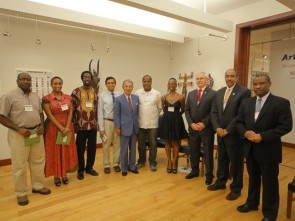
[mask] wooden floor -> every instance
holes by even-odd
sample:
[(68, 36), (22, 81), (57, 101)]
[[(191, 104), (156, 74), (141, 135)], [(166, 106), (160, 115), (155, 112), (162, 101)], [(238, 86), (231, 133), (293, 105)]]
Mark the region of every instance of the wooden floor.
[[(69, 174), (70, 183), (67, 186), (55, 187), (51, 178), (46, 179), (46, 184), (52, 191), (52, 195), (44, 196), (28, 192), (28, 196), (30, 201), (29, 205), (23, 207), (17, 205), (12, 182), (11, 166), (6, 166), (0, 167), (0, 220), (48, 220), (52, 221), (57, 220), (69, 221), (78, 220), (108, 220), (149, 221), (153, 220), (164, 221), (168, 220), (195, 221), (258, 221), (262, 220), (261, 205), (258, 211), (242, 214), (236, 211), (237, 206), (244, 203), (247, 196), (248, 176), (245, 169), (244, 182), (245, 187), (242, 191), (242, 196), (237, 200), (232, 202), (226, 201), (225, 196), (229, 193), (229, 188), (215, 192), (208, 192), (204, 183), (205, 178), (201, 177), (190, 180), (184, 179), (185, 173), (171, 174), (167, 174), (166, 169), (166, 158), (164, 149), (158, 148), (158, 171), (154, 173), (150, 171), (148, 167), (140, 169), (139, 175), (128, 173), (127, 177), (122, 177), (121, 173), (112, 172), (107, 175), (103, 173), (102, 164), (102, 149), (97, 149), (97, 154), (95, 168), (100, 174), (97, 178), (86, 174), (84, 180), (80, 181), (76, 179), (76, 174)], [(287, 185), (293, 178), (295, 174), (295, 149), (284, 148), (284, 160), (280, 168), (280, 193), (281, 197), (278, 221), (283, 221), (288, 220), (286, 217), (286, 205)], [(186, 159), (179, 159), (179, 166), (186, 166)], [(292, 220), (295, 220), (295, 204), (292, 209), (293, 215)]]

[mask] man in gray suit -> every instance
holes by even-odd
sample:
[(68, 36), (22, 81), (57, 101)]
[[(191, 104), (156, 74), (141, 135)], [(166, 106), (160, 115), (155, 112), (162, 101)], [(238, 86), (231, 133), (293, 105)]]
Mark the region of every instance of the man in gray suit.
[(209, 79), (206, 73), (202, 72), (196, 75), (196, 79), (197, 89), (189, 93), (185, 106), (185, 114), (189, 128), (189, 136), (190, 158), (192, 170), (190, 174), (185, 177), (187, 179), (191, 179), (199, 176), (199, 161), (200, 157), (201, 143), (202, 143), (204, 151), (205, 162), (206, 170), (206, 179), (205, 184), (208, 185), (212, 184), (213, 177), (213, 159), (214, 137), (214, 132), (211, 121), (210, 115), (212, 103), (214, 97), (216, 92), (208, 87), (208, 81)]
[(250, 97), (251, 93), (249, 89), (240, 86), (237, 83), (239, 77), (235, 70), (230, 69), (225, 72), (225, 81), (227, 86), (220, 89), (217, 92), (212, 105), (211, 118), (214, 130), (217, 132), (218, 152), (218, 160), (217, 179), (213, 185), (206, 187), (210, 191), (214, 191), (226, 188), (226, 183), (229, 177), (230, 171), (233, 179), (232, 183), (230, 185), (230, 192), (226, 197), (227, 200), (236, 200), (241, 194), (241, 190), (243, 186), (243, 167), (242, 144), (242, 140), (238, 134), (235, 123), (236, 118), (241, 101), (245, 98)]
[[(139, 106), (139, 97), (131, 93), (133, 89), (133, 82), (127, 79), (123, 83), (122, 87), (124, 92), (121, 96), (115, 98), (114, 107), (114, 118), (115, 130), (116, 134), (120, 136), (120, 143), (121, 145), (120, 156), (122, 172), (122, 176), (127, 176), (127, 170), (135, 174), (138, 174), (135, 164), (136, 160), (136, 141), (137, 135), (139, 131), (138, 114)], [(129, 149), (129, 157), (128, 154), (128, 147)]]

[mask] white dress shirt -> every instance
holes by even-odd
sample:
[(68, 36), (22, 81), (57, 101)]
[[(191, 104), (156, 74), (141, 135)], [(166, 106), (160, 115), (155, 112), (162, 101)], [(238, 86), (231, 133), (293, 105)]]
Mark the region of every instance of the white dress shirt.
[[(113, 119), (113, 100), (112, 95), (110, 91), (107, 90), (100, 94), (98, 101), (98, 112), (97, 110), (98, 118), (99, 130), (102, 131), (104, 131), (104, 119)], [(121, 95), (123, 93), (116, 91), (114, 91), (114, 96), (117, 97)]]
[(146, 91), (142, 88), (135, 92), (135, 94), (139, 96), (139, 124), (142, 129), (156, 128), (158, 127), (158, 123), (159, 113), (160, 113), (162, 108), (161, 103), (161, 96), (160, 92), (152, 88), (150, 91)]

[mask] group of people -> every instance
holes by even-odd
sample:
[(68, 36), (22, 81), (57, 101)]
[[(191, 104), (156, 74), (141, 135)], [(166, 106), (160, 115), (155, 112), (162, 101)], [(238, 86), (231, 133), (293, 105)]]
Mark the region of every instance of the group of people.
[[(116, 79), (110, 76), (105, 79), (106, 91), (100, 94), (90, 85), (93, 79), (91, 72), (85, 71), (81, 73), (82, 86), (74, 89), (71, 95), (67, 95), (62, 92), (63, 80), (56, 76), (51, 79), (52, 92), (42, 98), (41, 104), (39, 96), (31, 91), (31, 76), (26, 73), (20, 73), (17, 78), (17, 89), (1, 97), (0, 102), (0, 123), (9, 128), (8, 133), (8, 140), (10, 147), (15, 190), (19, 205), (27, 205), (26, 161), (29, 161), (33, 192), (46, 195), (52, 192), (44, 186), (44, 167), (45, 177), (54, 176), (54, 185), (68, 184), (67, 172), (78, 171), (77, 179), (84, 180), (84, 172), (93, 176), (99, 176), (93, 167), (95, 161), (97, 134), (101, 137), (103, 148), (103, 166), (105, 175), (111, 173), (110, 146), (113, 145), (113, 170), (125, 176), (130, 172), (138, 174), (140, 169), (146, 165), (146, 141), (149, 145), (149, 165), (152, 172), (157, 171), (157, 136), (164, 139), (167, 158), (167, 173), (177, 174), (179, 149), (182, 139), (187, 138), (190, 149), (191, 172), (184, 178), (191, 179), (199, 176), (199, 164), (201, 147), (204, 151), (206, 174), (205, 183), (209, 191), (225, 189), (227, 181), (231, 177), (230, 191), (226, 198), (228, 200), (236, 200), (241, 194), (243, 183), (244, 158), (246, 158), (249, 181), (248, 197), (246, 203), (236, 208), (241, 213), (259, 209), (261, 178), (263, 190), (262, 201), (263, 221), (276, 220), (279, 206), (279, 187), (278, 180), (279, 164), (282, 159), (282, 150), (281, 137), (292, 130), (292, 117), (289, 100), (270, 94), (271, 79), (265, 74), (257, 75), (252, 82), (256, 97), (250, 97), (250, 90), (238, 85), (238, 75), (235, 70), (230, 69), (225, 72), (226, 86), (216, 92), (208, 86), (209, 77), (203, 71), (196, 75), (197, 89), (190, 91), (185, 101), (185, 96), (176, 92), (177, 82), (175, 78), (170, 78), (167, 87), (167, 93), (163, 95), (152, 87), (152, 77), (146, 74), (142, 79), (142, 88), (133, 93), (133, 82), (127, 78), (122, 85), (123, 93), (116, 91)], [(215, 133), (217, 133), (218, 157), (217, 178), (213, 184), (213, 154)], [(184, 126), (183, 112), (187, 122), (188, 134)], [(136, 144), (138, 140), (138, 159), (136, 164)], [(85, 165), (84, 154), (87, 146), (87, 160)], [(163, 112), (160, 124), (158, 119), (162, 110)], [(44, 124), (43, 109), (47, 116)]]

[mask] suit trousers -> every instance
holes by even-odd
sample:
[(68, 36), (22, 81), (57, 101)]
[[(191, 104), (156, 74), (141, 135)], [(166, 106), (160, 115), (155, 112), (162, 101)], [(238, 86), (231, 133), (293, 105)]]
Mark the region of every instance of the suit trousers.
[[(120, 155), (122, 172), (127, 172), (128, 169), (135, 170), (136, 170), (135, 164), (136, 160), (136, 141), (137, 135), (133, 129), (131, 136), (125, 136), (121, 135), (120, 138), (120, 142), (121, 146)], [(128, 148), (129, 150), (129, 155), (128, 152)]]
[(150, 165), (155, 166), (157, 165), (156, 156), (157, 158), (157, 142), (156, 144), (157, 136), (157, 128), (151, 128), (145, 129), (141, 128), (139, 129), (138, 142), (138, 150), (139, 156), (138, 163), (143, 164), (145, 164), (146, 160), (146, 140), (148, 140), (149, 144), (149, 161)]
[(9, 129), (8, 132), (8, 142), (10, 147), (11, 153), (12, 169), (16, 195), (19, 197), (26, 195), (27, 189), (27, 162), (29, 162), (29, 167), (31, 176), (32, 188), (38, 190), (44, 188), (45, 178), (44, 174), (45, 162), (45, 152), (43, 136), (40, 136), (40, 143), (35, 144), (28, 146), (24, 146), (24, 137), (16, 131)]
[[(79, 168), (78, 172), (84, 172), (84, 170), (88, 171), (93, 169), (94, 161), (95, 163), (96, 151), (96, 150), (97, 130), (81, 130), (77, 132), (76, 142)], [(87, 159), (86, 168), (85, 165), (85, 161), (84, 156), (86, 144), (87, 142)]]
[(190, 158), (192, 170), (191, 174), (199, 174), (199, 163), (200, 159), (201, 143), (204, 150), (205, 165), (206, 171), (205, 175), (207, 179), (211, 179), (214, 177), (213, 172), (213, 159), (214, 139), (214, 134), (210, 135), (202, 135), (201, 137), (199, 133), (190, 133), (189, 136), (190, 157)]
[(262, 212), (264, 216), (271, 219), (276, 220), (278, 214), (279, 206), (279, 183), (278, 179), (279, 169), (279, 165), (277, 162), (269, 163), (263, 163), (257, 162), (251, 150), (247, 159), (247, 168), (249, 175), (249, 186), (248, 193), (247, 204), (255, 206), (259, 206), (260, 199), (261, 179), (262, 181)]
[(106, 168), (110, 167), (111, 166), (110, 159), (110, 148), (112, 142), (113, 144), (113, 166), (119, 166), (120, 162), (120, 136), (118, 136), (115, 132), (114, 125), (114, 121), (104, 120), (104, 124), (105, 134), (107, 138), (107, 142), (106, 143), (102, 143), (103, 149), (103, 167)]
[(233, 180), (231, 184), (230, 185), (230, 190), (235, 193), (240, 194), (243, 186), (243, 170), (244, 166), (243, 159), (243, 152), (242, 143), (240, 142), (236, 142), (235, 143), (233, 139), (230, 140), (225, 137), (226, 138), (218, 139), (218, 164), (216, 185), (226, 185), (227, 181), (228, 181), (230, 168), (231, 168), (231, 171)]

